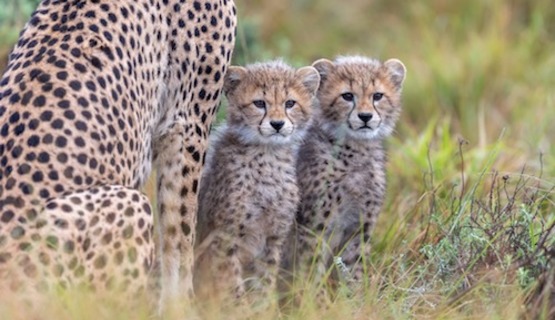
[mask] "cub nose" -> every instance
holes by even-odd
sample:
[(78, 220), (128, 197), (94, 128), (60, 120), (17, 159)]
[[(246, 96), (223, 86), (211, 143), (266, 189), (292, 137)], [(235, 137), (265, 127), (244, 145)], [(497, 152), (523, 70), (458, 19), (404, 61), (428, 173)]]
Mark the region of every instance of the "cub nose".
[(283, 121), (270, 121), (271, 126), (272, 126), (278, 133), (283, 126), (284, 126), (285, 122)]
[(373, 115), (372, 113), (359, 113), (358, 116), (360, 119), (361, 120), (365, 123), (366, 123), (372, 119)]

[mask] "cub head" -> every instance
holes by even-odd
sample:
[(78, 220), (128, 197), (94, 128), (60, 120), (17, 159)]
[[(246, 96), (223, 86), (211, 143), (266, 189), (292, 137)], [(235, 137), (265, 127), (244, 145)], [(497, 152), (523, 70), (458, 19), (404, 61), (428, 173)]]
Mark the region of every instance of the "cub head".
[(227, 123), (229, 128), (237, 132), (242, 139), (249, 142), (266, 143), (285, 143), (302, 136), (311, 118), (313, 105), (320, 80), (319, 74), (314, 67), (304, 67), (296, 70), (280, 61), (274, 61), (265, 63), (258, 63), (245, 67), (233, 66), (227, 71), (224, 81), (224, 92), (229, 103)]
[(401, 110), (400, 100), (403, 82), (405, 78), (406, 69), (402, 62), (396, 59), (391, 59), (383, 63), (377, 60), (363, 57), (352, 56), (350, 57), (340, 57), (333, 61), (322, 59), (313, 63), (313, 67), (317, 69), (321, 77), (321, 82), (317, 96), (320, 107), (317, 117), (324, 130), (333, 135), (345, 134), (353, 138), (364, 139), (382, 138), (391, 134), (399, 117)]

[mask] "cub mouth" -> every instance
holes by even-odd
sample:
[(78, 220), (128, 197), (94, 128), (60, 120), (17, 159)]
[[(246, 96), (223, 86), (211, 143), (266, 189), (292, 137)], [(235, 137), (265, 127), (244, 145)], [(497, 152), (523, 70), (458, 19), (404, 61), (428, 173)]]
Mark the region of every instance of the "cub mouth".
[(281, 132), (276, 132), (268, 134), (263, 134), (261, 131), (261, 135), (264, 137), (269, 138), (275, 138), (279, 139), (282, 138), (286, 138), (290, 136), (290, 134), (286, 134)]
[(270, 137), (287, 137), (290, 135), (279, 132), (275, 132), (277, 133), (272, 133), (272, 134), (268, 136)]
[(375, 126), (377, 127), (372, 127), (367, 124), (361, 125), (363, 126), (355, 127), (349, 123), (348, 126), (349, 129), (356, 132), (363, 132), (376, 131), (379, 127), (379, 125)]
[(367, 125), (365, 125), (360, 127), (356, 130), (359, 131), (364, 131), (368, 130), (372, 131), (376, 129), (377, 128), (373, 128)]

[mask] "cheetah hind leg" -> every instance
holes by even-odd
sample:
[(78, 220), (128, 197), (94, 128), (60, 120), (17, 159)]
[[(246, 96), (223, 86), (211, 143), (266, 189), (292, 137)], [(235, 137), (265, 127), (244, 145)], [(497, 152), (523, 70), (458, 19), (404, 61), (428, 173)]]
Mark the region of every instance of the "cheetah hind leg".
[(46, 204), (43, 214), (38, 216), (36, 227), (38, 238), (43, 240), (43, 245), (39, 246), (39, 261), (44, 256), (54, 257), (48, 261), (50, 272), (62, 287), (66, 285), (84, 287), (98, 293), (106, 293), (127, 304), (140, 303), (136, 298), (145, 296), (148, 278), (154, 259), (153, 220), (150, 202), (144, 194), (137, 190), (115, 185), (95, 187), (71, 193), (52, 199)]

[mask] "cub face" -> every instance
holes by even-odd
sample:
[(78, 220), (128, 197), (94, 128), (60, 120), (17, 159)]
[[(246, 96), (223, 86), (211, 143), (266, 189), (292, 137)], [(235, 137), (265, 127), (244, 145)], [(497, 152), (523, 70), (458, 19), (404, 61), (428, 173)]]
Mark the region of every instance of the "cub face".
[(383, 63), (373, 59), (354, 56), (356, 57), (341, 57), (333, 61), (322, 59), (313, 63), (313, 67), (317, 69), (321, 77), (321, 83), (317, 95), (320, 105), (319, 116), (321, 125), (332, 135), (345, 134), (358, 139), (369, 139), (385, 137), (392, 133), (401, 111), (400, 99), (403, 82), (405, 78), (406, 69), (402, 62), (396, 59), (391, 59)]
[(311, 118), (315, 95), (320, 82), (320, 75), (314, 67), (304, 67), (297, 70), (280, 61), (266, 62), (243, 67), (233, 66), (229, 68), (224, 79), (224, 92), (229, 102), (227, 123), (229, 127), (237, 132), (245, 141), (263, 143), (286, 143), (296, 138), (301, 137)]

